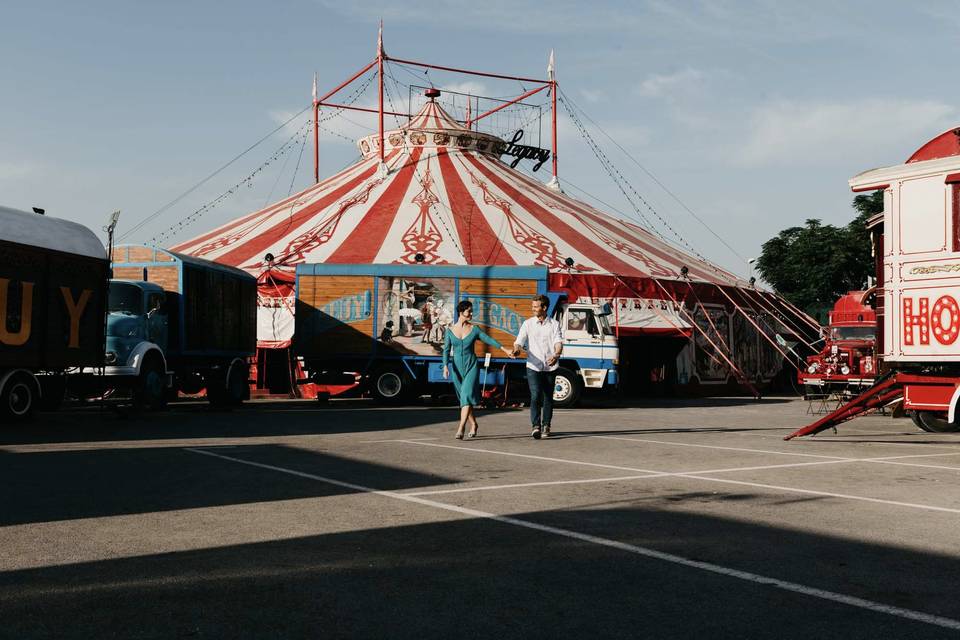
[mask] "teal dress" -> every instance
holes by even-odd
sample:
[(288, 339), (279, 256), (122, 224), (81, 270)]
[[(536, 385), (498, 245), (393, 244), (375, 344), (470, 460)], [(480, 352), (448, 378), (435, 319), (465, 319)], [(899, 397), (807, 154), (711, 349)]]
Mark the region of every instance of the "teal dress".
[(463, 338), (458, 338), (448, 327), (445, 333), (443, 349), (443, 366), (449, 366), (449, 357), (452, 351), (453, 363), (449, 369), (451, 377), (460, 401), (460, 407), (479, 405), (479, 369), (478, 360), (474, 350), (474, 345), (477, 339), (493, 347), (500, 348), (500, 344), (474, 325), (470, 332)]

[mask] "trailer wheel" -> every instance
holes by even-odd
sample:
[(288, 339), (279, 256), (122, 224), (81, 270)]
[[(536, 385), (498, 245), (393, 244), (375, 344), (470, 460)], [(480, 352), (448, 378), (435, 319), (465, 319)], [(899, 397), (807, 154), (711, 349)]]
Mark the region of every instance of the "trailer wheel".
[(955, 432), (960, 430), (960, 424), (948, 422), (945, 414), (937, 412), (925, 411), (916, 411), (914, 420), (920, 428), (927, 432), (942, 433)]
[(553, 393), (554, 406), (561, 408), (571, 407), (575, 406), (578, 402), (583, 389), (583, 383), (581, 377), (576, 373), (564, 367), (561, 367), (556, 370), (556, 375)]
[(233, 363), (229, 370), (226, 381), (216, 378), (210, 380), (207, 389), (207, 396), (210, 403), (216, 406), (237, 406), (250, 396), (247, 384), (247, 369), (245, 365)]
[(10, 376), (0, 396), (0, 416), (10, 421), (17, 422), (28, 420), (35, 410), (39, 397), (38, 386), (32, 376), (24, 372), (16, 372)]
[(143, 363), (134, 392), (134, 405), (139, 408), (143, 408), (152, 411), (159, 411), (165, 407), (167, 400), (165, 385), (165, 371), (160, 361), (155, 357), (150, 357)]
[(399, 369), (389, 368), (376, 371), (371, 377), (371, 390), (374, 398), (380, 402), (391, 404), (399, 404), (408, 399), (412, 393), (414, 381), (406, 373)]

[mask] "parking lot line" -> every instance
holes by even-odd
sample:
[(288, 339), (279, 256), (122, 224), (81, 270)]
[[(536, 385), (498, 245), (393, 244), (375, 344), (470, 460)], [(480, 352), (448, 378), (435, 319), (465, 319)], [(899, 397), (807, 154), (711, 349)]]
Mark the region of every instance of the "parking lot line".
[(609, 468), (651, 474), (646, 477), (676, 477), (700, 480), (709, 482), (742, 485), (808, 495), (815, 495), (924, 510), (960, 514), (960, 509), (942, 507), (830, 492), (769, 484), (710, 477), (702, 474), (711, 473), (723, 473), (832, 464), (872, 462), (883, 459), (868, 459), (853, 458), (802, 463), (719, 469), (701, 471), (675, 472), (599, 464), (581, 461), (483, 449), (473, 447), (449, 445), (408, 440), (404, 444), (452, 449), (463, 452), (484, 453), (512, 457), (526, 458), (575, 465)]
[(954, 630), (960, 630), (960, 620), (933, 615), (805, 585), (723, 566), (709, 562), (694, 560), (640, 546), (511, 517), (504, 516), (391, 491), (386, 491), (286, 468), (219, 454), (209, 450), (186, 448), (187, 451), (236, 463), (295, 476), (378, 496), (401, 500), (476, 518), (480, 518), (551, 534), (685, 567), (752, 583), (767, 586), (798, 594), (874, 612)]
[(519, 488), (525, 488), (543, 486), (564, 485), (585, 484), (631, 480), (645, 478), (661, 477), (665, 474), (643, 474), (638, 475), (572, 480), (549, 481), (494, 485), (488, 485), (477, 487), (464, 487), (456, 489), (450, 489), (408, 492), (404, 492), (403, 495), (417, 496), (462, 493)]

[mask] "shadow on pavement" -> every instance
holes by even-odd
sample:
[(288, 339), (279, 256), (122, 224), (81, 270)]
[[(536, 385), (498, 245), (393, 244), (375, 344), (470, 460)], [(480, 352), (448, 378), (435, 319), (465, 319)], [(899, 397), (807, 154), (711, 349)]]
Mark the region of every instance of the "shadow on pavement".
[[(711, 638), (945, 638), (955, 631), (817, 598), (587, 542), (486, 519), (469, 519), (384, 528), (0, 573), (0, 636), (15, 638), (223, 638)], [(951, 596), (960, 564), (958, 559), (694, 513), (671, 511), (655, 502), (633, 507), (535, 512), (512, 516), (528, 522), (567, 529), (698, 560), (942, 616), (960, 617), (960, 602)], [(403, 509), (431, 509), (411, 504)]]
[[(221, 460), (179, 448), (126, 448), (109, 450), (35, 452), (11, 454), (0, 452), (0, 484), (3, 488), (3, 507), (0, 511), (0, 526), (122, 515), (327, 496), (354, 493), (351, 489)], [(268, 463), (323, 477), (362, 478), (364, 482), (392, 490), (437, 486), (458, 480), (296, 448), (254, 445), (241, 447), (215, 447), (206, 450), (230, 456), (242, 450), (244, 459)]]

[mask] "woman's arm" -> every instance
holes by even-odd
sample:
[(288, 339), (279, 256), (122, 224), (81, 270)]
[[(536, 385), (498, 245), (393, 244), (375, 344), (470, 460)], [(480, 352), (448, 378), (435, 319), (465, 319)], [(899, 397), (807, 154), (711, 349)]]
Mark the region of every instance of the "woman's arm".
[(443, 367), (447, 368), (449, 359), (449, 355), (451, 344), (449, 336), (450, 332), (449, 328), (444, 331), (444, 339), (442, 351), (442, 357)]
[(481, 330), (478, 329), (478, 338), (489, 346), (501, 349), (508, 357), (513, 358), (515, 357), (513, 351), (505, 347), (500, 343)]

